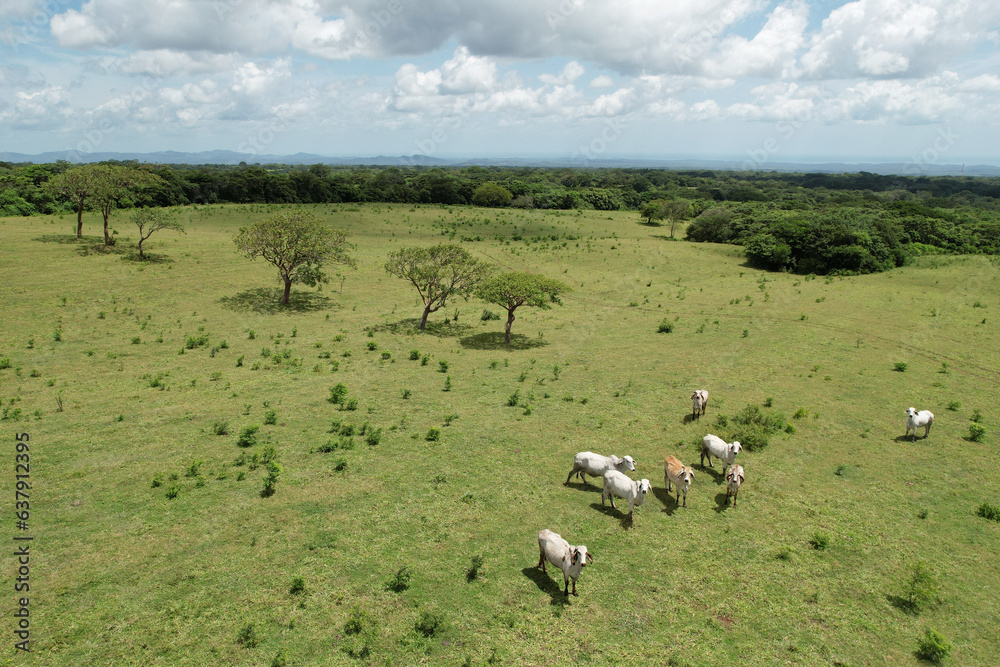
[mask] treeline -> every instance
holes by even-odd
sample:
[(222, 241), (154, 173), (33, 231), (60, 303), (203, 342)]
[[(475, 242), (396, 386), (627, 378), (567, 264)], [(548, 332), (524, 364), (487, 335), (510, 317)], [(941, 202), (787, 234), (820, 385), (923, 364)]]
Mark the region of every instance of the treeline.
[[(156, 165), (117, 163), (155, 175), (139, 190), (115, 201), (118, 206), (176, 206), (223, 203), (252, 203), (291, 204), (380, 202), (558, 209), (635, 210), (639, 220), (662, 203), (678, 204), (658, 209), (674, 223), (688, 220), (687, 239), (745, 245), (749, 263), (764, 268), (816, 273), (877, 271), (904, 263), (911, 254), (930, 252), (1000, 254), (1000, 178), (940, 176), (928, 177), (848, 173), (721, 172), (698, 170), (466, 167), (361, 167), (269, 165)], [(40, 165), (0, 163), (0, 216), (73, 212), (77, 208), (48, 182), (81, 166), (60, 162)]]

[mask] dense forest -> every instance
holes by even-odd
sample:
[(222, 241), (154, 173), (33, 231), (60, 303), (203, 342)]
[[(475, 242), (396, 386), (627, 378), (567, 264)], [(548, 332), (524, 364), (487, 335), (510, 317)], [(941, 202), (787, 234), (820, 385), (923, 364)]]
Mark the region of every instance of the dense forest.
[[(847, 173), (722, 172), (694, 170), (464, 167), (460, 168), (255, 165), (156, 165), (119, 163), (112, 165), (146, 172), (140, 186), (117, 194), (113, 201), (115, 207), (152, 206), (162, 207), (222, 203), (302, 203), (380, 202), (558, 209), (635, 210), (637, 223), (675, 226), (684, 222), (687, 240), (742, 244), (749, 264), (760, 268), (808, 273), (866, 273), (903, 265), (912, 255), (930, 253), (1000, 253), (1000, 179), (973, 177), (926, 177)], [(47, 164), (0, 164), (0, 216), (74, 213), (78, 205), (54, 184), (66, 172), (82, 168), (67, 162)], [(99, 208), (93, 200), (83, 206)]]

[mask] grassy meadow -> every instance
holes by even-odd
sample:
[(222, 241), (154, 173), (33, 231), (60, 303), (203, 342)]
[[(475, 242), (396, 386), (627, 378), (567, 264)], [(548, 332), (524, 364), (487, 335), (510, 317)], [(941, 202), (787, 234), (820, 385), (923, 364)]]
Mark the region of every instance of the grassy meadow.
[[(3, 496), (13, 503), (15, 433), (31, 437), (31, 656), (15, 656), (10, 632), (3, 656), (9, 664), (60, 665), (576, 664), (915, 665), (918, 639), (931, 626), (952, 643), (951, 664), (995, 664), (1000, 635), (1000, 524), (975, 515), (983, 501), (1000, 506), (1000, 486), (990, 461), (1000, 429), (999, 265), (984, 256), (931, 256), (885, 274), (830, 278), (767, 273), (745, 267), (740, 247), (672, 241), (667, 228), (644, 226), (635, 212), (523, 211), (408, 205), (317, 205), (309, 210), (352, 233), (357, 270), (331, 266), (332, 281), (320, 291), (294, 287), (291, 307), (282, 308), (277, 270), (237, 255), (231, 239), (238, 229), (278, 208), (227, 205), (179, 209), (187, 234), (161, 232), (145, 243), (153, 261), (136, 262), (126, 211), (114, 214), (121, 240), (111, 253), (101, 248), (99, 215), (86, 215), (83, 243), (74, 239), (74, 217), (0, 218), (0, 357), (11, 360), (0, 376), (7, 462)], [(518, 309), (510, 348), (502, 345), (504, 320), (481, 320), (486, 303), (459, 300), (431, 316), (427, 332), (414, 330), (421, 308), (415, 288), (383, 271), (389, 250), (450, 240), (504, 269), (540, 272), (574, 287), (553, 310)], [(738, 459), (747, 472), (737, 507), (725, 507), (721, 468), (699, 468), (700, 437), (710, 432), (731, 440), (733, 416), (750, 404), (783, 415), (792, 428)], [(630, 523), (620, 510), (602, 509), (599, 486), (564, 485), (576, 451), (633, 456), (655, 490)], [(537, 531), (548, 527), (595, 555), (578, 582), (579, 597), (563, 598), (561, 572), (537, 570)], [(914, 613), (903, 602), (912, 568), (924, 562), (940, 586), (939, 603)], [(696, 468), (685, 509), (663, 489), (663, 458), (670, 453)], [(928, 440), (902, 440), (909, 405), (937, 416)], [(710, 390), (708, 413), (692, 422), (690, 396), (696, 387)], [(273, 495), (261, 497), (270, 456), (282, 467)], [(237, 446), (241, 429), (259, 425), (253, 446)], [(981, 443), (968, 439), (973, 416), (986, 431)], [(348, 391), (339, 405), (327, 401), (338, 382)], [(18, 597), (7, 587), (8, 610)]]

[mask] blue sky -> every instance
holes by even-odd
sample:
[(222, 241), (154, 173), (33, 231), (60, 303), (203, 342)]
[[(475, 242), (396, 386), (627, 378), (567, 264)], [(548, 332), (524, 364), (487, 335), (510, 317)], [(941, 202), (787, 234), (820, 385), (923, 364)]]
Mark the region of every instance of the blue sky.
[(4, 0), (0, 14), (0, 151), (192, 151), (222, 149), (261, 154), (313, 153), (336, 156), (427, 154), (442, 157), (727, 158), (758, 169), (782, 161), (904, 161), (915, 171), (937, 164), (1000, 164), (1000, 4), (990, 0), (859, 0), (855, 1), (667, 0), (250, 0)]

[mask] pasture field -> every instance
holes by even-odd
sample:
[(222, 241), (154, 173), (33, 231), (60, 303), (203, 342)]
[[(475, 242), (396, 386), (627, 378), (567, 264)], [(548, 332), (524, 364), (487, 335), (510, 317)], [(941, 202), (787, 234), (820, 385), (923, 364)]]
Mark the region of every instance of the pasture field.
[[(13, 586), (4, 585), (4, 662), (37, 665), (462, 665), (722, 665), (910, 665), (925, 628), (934, 628), (952, 643), (952, 665), (995, 665), (1000, 635), (1000, 524), (975, 515), (982, 502), (1000, 505), (1000, 486), (994, 466), (1000, 391), (1000, 266), (985, 256), (928, 256), (887, 274), (833, 278), (764, 273), (744, 266), (739, 247), (674, 241), (629, 213), (497, 210), (405, 205), (317, 205), (309, 210), (352, 233), (358, 269), (342, 269), (322, 291), (294, 287), (291, 308), (280, 308), (277, 270), (237, 255), (231, 239), (240, 226), (267, 216), (276, 207), (227, 205), (181, 209), (187, 234), (159, 233), (146, 244), (155, 261), (135, 262), (125, 211), (115, 214), (122, 239), (113, 253), (100, 249), (98, 217), (86, 216), (84, 242), (75, 241), (72, 217), (0, 218), (0, 354), (11, 366), (0, 370), (6, 530), (12, 536), (15, 434), (27, 432), (31, 442), (31, 655), (14, 655)], [(413, 329), (421, 308), (414, 288), (382, 270), (389, 250), (450, 240), (505, 269), (536, 271), (574, 287), (553, 310), (518, 310), (511, 347), (502, 345), (503, 320), (481, 320), (484, 303), (459, 301), (432, 315), (426, 333)], [(721, 468), (698, 467), (700, 438), (710, 432), (731, 440), (734, 416), (748, 405), (783, 415), (793, 429), (738, 457), (748, 476), (736, 508), (725, 507)], [(601, 508), (599, 486), (564, 485), (576, 451), (634, 456), (655, 491), (630, 524), (621, 511)], [(595, 555), (578, 582), (579, 597), (563, 598), (561, 572), (537, 570), (537, 531), (548, 527)], [(940, 585), (940, 602), (915, 613), (905, 607), (907, 578), (922, 561)], [(696, 469), (685, 509), (663, 489), (663, 458), (670, 453)], [(904, 411), (910, 405), (937, 415), (928, 440), (903, 441)], [(696, 387), (710, 390), (708, 413), (692, 422), (689, 396)], [(273, 496), (261, 497), (268, 456), (282, 467)], [(259, 425), (255, 446), (236, 446), (242, 428)], [(973, 416), (986, 431), (981, 443), (968, 439)], [(327, 401), (338, 382), (348, 390), (340, 406)], [(8, 555), (2, 567), (9, 585), (16, 567)]]

